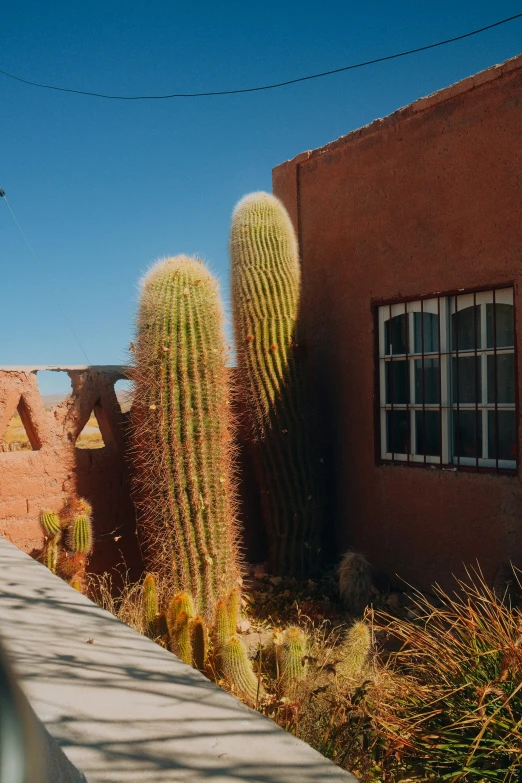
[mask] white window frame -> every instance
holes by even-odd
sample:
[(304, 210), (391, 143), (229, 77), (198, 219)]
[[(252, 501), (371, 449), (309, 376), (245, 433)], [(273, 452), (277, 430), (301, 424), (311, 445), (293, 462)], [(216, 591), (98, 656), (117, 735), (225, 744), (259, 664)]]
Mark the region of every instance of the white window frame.
[[(512, 286), (481, 291), (461, 293), (381, 305), (377, 308), (379, 380), (380, 457), (384, 461), (415, 463), (442, 466), (463, 466), (513, 470), (517, 468), (517, 460), (492, 459), (488, 457), (488, 411), (517, 410), (516, 391), (514, 403), (488, 403), (488, 388), (487, 355), (515, 354), (515, 390), (516, 386), (516, 346), (487, 348), (487, 304), (509, 304), (514, 306), (514, 294)], [(455, 301), (459, 312), (475, 304), (481, 309), (480, 326), (480, 344), (471, 350), (458, 350), (458, 358), (475, 357), (480, 367), (481, 379), (480, 401), (476, 403), (456, 403), (452, 388), (452, 362), (457, 353), (451, 346), (451, 317), (455, 310)], [(475, 410), (482, 421), (482, 451), (480, 458), (455, 456), (452, 446), (452, 418), (458, 411)], [(441, 457), (414, 453), (417, 440), (416, 423), (416, 411), (431, 411), (440, 411), (441, 421)], [(415, 398), (415, 361), (437, 357), (440, 364), (440, 403), (418, 403)], [(387, 450), (387, 436), (386, 415), (388, 410), (409, 410), (410, 453), (392, 453)], [(404, 361), (409, 363), (409, 404), (386, 403), (386, 363)], [(414, 314), (416, 313), (431, 313), (439, 316), (438, 330), (439, 346), (437, 351), (414, 352)], [(391, 318), (407, 314), (407, 353), (399, 354), (385, 353), (386, 324)]]

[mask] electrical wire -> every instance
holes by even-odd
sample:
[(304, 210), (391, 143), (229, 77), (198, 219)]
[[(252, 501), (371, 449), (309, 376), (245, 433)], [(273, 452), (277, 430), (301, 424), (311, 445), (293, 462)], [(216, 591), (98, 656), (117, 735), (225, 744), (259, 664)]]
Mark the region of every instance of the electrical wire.
[(178, 98), (193, 98), (242, 94), (276, 89), (290, 85), (360, 68), (392, 60), (439, 47), (468, 38), (492, 29), (522, 17), (522, 12), (478, 29), (447, 39), (431, 44), (386, 56), (314, 74), (262, 86), (231, 90), (214, 91), (191, 93), (177, 93), (158, 95), (136, 95), (130, 96), (106, 94), (40, 83), (26, 79), (0, 69), (0, 74), (19, 82), (39, 88), (99, 98), (114, 100), (136, 101), (141, 100), (160, 100)]
[(90, 360), (78, 337), (61, 304), (51, 285), (44, 268), (38, 259), (32, 247), (14, 213), (3, 190), (0, 190), (0, 197), (4, 200), (13, 219), (33, 257), (41, 273), (46, 285), (58, 308), (73, 335), (75, 340), (89, 365), (91, 364)]

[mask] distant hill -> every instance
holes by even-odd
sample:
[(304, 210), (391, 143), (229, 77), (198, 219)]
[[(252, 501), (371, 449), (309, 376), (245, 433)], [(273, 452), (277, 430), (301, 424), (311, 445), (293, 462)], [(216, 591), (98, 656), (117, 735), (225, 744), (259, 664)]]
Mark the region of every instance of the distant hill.
[[(60, 393), (62, 394), (52, 394), (42, 395), (45, 407), (48, 410), (62, 402), (68, 398), (68, 394)], [(118, 401), (124, 412), (130, 409), (129, 391), (120, 391), (115, 393)]]

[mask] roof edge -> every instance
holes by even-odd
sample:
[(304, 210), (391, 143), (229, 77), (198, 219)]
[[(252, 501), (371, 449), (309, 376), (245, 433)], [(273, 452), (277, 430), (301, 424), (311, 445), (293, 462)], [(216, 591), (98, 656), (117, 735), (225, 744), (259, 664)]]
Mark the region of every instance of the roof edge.
[(505, 74), (518, 69), (522, 69), (522, 53), (501, 63), (486, 69), (419, 99), (397, 110), (383, 118), (379, 118), (332, 141), (320, 147), (300, 153), (292, 158), (277, 165), (275, 169), (290, 163), (299, 163), (330, 151), (337, 146), (354, 139), (369, 135), (387, 126), (393, 125), (400, 120), (405, 119), (480, 86), (486, 83), (497, 79)]

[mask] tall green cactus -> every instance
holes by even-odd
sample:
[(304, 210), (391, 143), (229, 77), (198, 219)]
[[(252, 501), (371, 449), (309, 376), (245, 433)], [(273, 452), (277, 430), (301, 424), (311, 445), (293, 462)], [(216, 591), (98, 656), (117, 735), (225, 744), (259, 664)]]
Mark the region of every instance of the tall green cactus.
[(319, 566), (322, 541), (323, 500), (321, 458), (315, 434), (317, 429), (307, 394), (298, 326), (301, 276), (297, 242), (289, 216), (280, 201), (268, 193), (254, 193), (241, 200), (233, 213), (230, 240), (232, 284), (232, 302), (237, 356), (244, 400), (254, 437), (258, 443), (259, 462), (257, 466), (264, 508), (264, 518), (269, 540), (271, 570), (276, 573), (306, 576), (313, 574)]
[(135, 400), (132, 411), (135, 494), (138, 510), (138, 527), (147, 567), (170, 582), (174, 591), (186, 590), (193, 596), (197, 611), (210, 622), (217, 599), (236, 585), (240, 572), (232, 455), (233, 446), (222, 307), (217, 282), (198, 259), (180, 256), (157, 262), (142, 280), (135, 352)]
[(259, 696), (263, 695), (263, 689), (254, 672), (246, 651), (239, 637), (235, 635), (230, 637), (220, 650), (220, 658), (221, 664), (225, 678), (234, 688), (239, 696), (252, 705), (256, 704)]
[(68, 544), (70, 550), (76, 553), (87, 555), (92, 552), (93, 544), (91, 512), (91, 508), (88, 503), (84, 501), (82, 512), (75, 516), (73, 520), (69, 531)]

